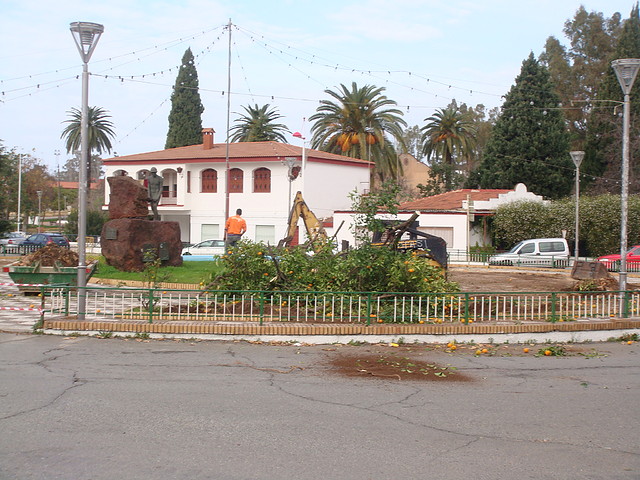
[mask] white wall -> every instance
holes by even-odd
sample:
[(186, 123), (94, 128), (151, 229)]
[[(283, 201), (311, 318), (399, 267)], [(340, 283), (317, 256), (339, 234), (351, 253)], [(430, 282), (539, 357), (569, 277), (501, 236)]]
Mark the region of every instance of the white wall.
[[(322, 218), (331, 216), (334, 210), (349, 208), (351, 203), (347, 195), (368, 182), (369, 175), (368, 168), (332, 163), (307, 162), (306, 171), (289, 184), (288, 167), (280, 162), (233, 162), (230, 167), (243, 169), (243, 193), (230, 193), (229, 198), (229, 211), (232, 216), (237, 208), (241, 208), (247, 224), (247, 239), (256, 239), (256, 226), (261, 226), (262, 233), (273, 231), (274, 243), (285, 237), (291, 201), (298, 190), (302, 190), (305, 200), (317, 217)], [(155, 165), (159, 173), (171, 170), (177, 185), (176, 205), (159, 205), (159, 212), (164, 220), (180, 221), (182, 241), (194, 243), (202, 241), (202, 225), (220, 225), (220, 239), (224, 230), (226, 196), (225, 192), (226, 164), (218, 162), (175, 164)], [(264, 166), (271, 170), (271, 193), (253, 193), (253, 170)], [(201, 193), (201, 172), (208, 168), (216, 169), (218, 174), (218, 193)], [(155, 166), (145, 161), (145, 164), (131, 164), (124, 166), (106, 166), (106, 177), (112, 176), (114, 171), (124, 169), (133, 178), (137, 178), (137, 172)], [(105, 204), (109, 199), (108, 183), (105, 192)], [(190, 174), (190, 192), (187, 192), (188, 171)]]

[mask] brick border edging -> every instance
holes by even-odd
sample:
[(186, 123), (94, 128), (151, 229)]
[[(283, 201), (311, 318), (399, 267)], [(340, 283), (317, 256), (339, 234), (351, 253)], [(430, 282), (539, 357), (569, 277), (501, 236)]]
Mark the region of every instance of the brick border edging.
[(272, 324), (228, 324), (193, 322), (150, 323), (142, 322), (87, 321), (67, 320), (44, 320), (43, 329), (66, 331), (96, 331), (142, 333), (237, 335), (294, 335), (299, 336), (316, 335), (458, 335), (510, 334), (525, 333), (568, 332), (614, 330), (640, 328), (640, 322), (631, 320), (586, 323), (514, 325), (348, 325)]

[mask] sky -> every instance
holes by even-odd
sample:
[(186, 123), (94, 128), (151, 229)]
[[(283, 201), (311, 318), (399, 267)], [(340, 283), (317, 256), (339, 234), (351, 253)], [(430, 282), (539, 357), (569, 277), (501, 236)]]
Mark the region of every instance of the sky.
[[(570, 46), (562, 31), (565, 21), (572, 19), (581, 4), (588, 11), (602, 12), (607, 18), (618, 12), (626, 19), (636, 0), (481, 0), (294, 0), (110, 0), (106, 3), (89, 0), (0, 0), (3, 14), (0, 23), (0, 146), (35, 156), (53, 172), (69, 158), (61, 134), (70, 109), (82, 107), (82, 63), (68, 26), (72, 21), (95, 22), (105, 26), (90, 62), (89, 105), (107, 109), (117, 133), (113, 145), (115, 154), (123, 155), (162, 150), (166, 140), (171, 93), (185, 49), (191, 48), (195, 59), (204, 111), (202, 118), (203, 127), (215, 128), (215, 142), (225, 142), (228, 121), (231, 127), (246, 106), (270, 104), (283, 116), (278, 122), (309, 139), (310, 121), (321, 99), (330, 99), (325, 90), (337, 90), (343, 83), (384, 87), (384, 95), (397, 103), (407, 124), (423, 126), (436, 109), (445, 108), (452, 100), (472, 106), (499, 107), (529, 53), (539, 56), (549, 35)], [(302, 146), (301, 140), (289, 135), (289, 143)]]

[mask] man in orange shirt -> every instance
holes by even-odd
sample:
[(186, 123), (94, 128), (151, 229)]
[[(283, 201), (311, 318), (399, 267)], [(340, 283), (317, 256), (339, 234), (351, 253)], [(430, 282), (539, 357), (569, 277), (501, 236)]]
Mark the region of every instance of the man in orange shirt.
[(247, 229), (246, 221), (241, 217), (242, 213), (241, 209), (236, 209), (236, 215), (228, 218), (225, 225), (226, 245), (226, 251), (229, 252), (230, 248), (235, 246)]

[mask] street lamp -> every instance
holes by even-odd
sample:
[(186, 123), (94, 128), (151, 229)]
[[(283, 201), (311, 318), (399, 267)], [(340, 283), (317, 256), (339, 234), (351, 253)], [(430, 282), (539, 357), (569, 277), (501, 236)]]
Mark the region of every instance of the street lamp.
[(287, 175), (289, 183), (288, 198), (288, 210), (290, 213), (291, 209), (292, 197), (291, 199), (292, 191), (292, 181), (296, 178), (296, 174), (294, 171), (294, 167), (296, 167), (298, 162), (296, 157), (286, 157), (282, 162), (288, 169), (288, 173)]
[(42, 195), (43, 191), (39, 190), (35, 193), (37, 193), (38, 201), (38, 233), (41, 233), (41, 225), (42, 221), (41, 212), (41, 203)]
[(574, 265), (578, 261), (579, 255), (579, 184), (580, 186), (579, 179), (580, 166), (585, 154), (585, 151), (570, 151), (571, 157), (576, 168), (575, 185), (575, 235), (574, 258)]
[(88, 63), (104, 30), (103, 25), (89, 22), (72, 22), (69, 27), (83, 62), (82, 89), (81, 132), (81, 161), (79, 171), (78, 198), (78, 261), (77, 279), (78, 293), (78, 320), (84, 320), (86, 307), (86, 250), (87, 199), (87, 168), (89, 157), (88, 128), (88, 92), (89, 80)]
[(60, 172), (60, 165), (59, 160), (60, 152), (57, 148), (54, 152), (55, 157), (56, 155), (57, 171), (57, 184), (58, 190), (57, 194), (58, 200), (58, 232), (60, 233), (62, 232), (61, 225), (61, 195)]
[(19, 164), (18, 187), (18, 193), (17, 216), (17, 231), (21, 231), (21, 203), (22, 181), (22, 154), (19, 154)]
[[(640, 59), (619, 59), (612, 61), (612, 65), (624, 94), (623, 123), (622, 173), (621, 198), (621, 230), (620, 245), (621, 259), (619, 275), (619, 287), (622, 292), (626, 292), (627, 286), (627, 233), (628, 199), (629, 159), (630, 101), (630, 93), (637, 75), (640, 68)], [(626, 317), (626, 309), (621, 313)]]
[(306, 170), (306, 138), (299, 132), (293, 133), (293, 137), (298, 138), (302, 141), (302, 151), (301, 160), (302, 164), (301, 169), (301, 174), (302, 180), (300, 190), (304, 195), (304, 186)]

